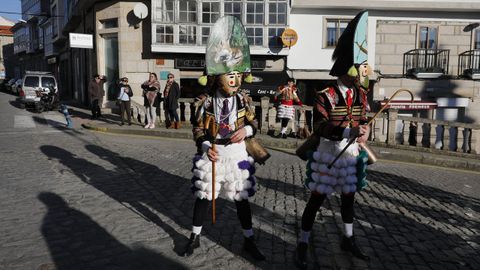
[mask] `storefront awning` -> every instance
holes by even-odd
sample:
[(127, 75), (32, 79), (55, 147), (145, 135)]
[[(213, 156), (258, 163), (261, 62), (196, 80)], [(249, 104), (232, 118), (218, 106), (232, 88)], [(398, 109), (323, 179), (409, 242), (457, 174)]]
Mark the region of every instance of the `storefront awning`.
[(253, 71), (252, 74), (254, 77), (253, 83), (243, 83), (240, 89), (247, 92), (251, 96), (264, 96), (273, 97), (275, 94), (277, 89), (280, 85), (284, 85), (289, 77), (285, 71), (269, 72), (266, 71), (258, 72)]

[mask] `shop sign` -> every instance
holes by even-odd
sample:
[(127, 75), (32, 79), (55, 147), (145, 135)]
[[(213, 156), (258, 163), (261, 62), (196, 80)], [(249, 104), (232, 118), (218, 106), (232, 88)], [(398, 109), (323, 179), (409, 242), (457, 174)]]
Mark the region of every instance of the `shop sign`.
[(94, 35), (90, 34), (69, 33), (70, 48), (78, 48), (93, 49), (93, 36)]
[(294, 30), (290, 28), (286, 28), (282, 34), (281, 37), (282, 42), (284, 45), (285, 46), (290, 48), (296, 44), (298, 40), (298, 35), (295, 30)]
[[(393, 100), (387, 105), (386, 109), (410, 110), (429, 110), (437, 108), (437, 103), (435, 102), (430, 102), (414, 101), (413, 103), (408, 101), (403, 101)], [(386, 104), (385, 100), (380, 102), (380, 103), (382, 107)]]

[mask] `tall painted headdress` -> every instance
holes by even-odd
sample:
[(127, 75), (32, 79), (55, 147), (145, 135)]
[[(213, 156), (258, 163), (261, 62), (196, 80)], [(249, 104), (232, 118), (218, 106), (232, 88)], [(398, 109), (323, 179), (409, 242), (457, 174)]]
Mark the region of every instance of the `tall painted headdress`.
[[(213, 76), (229, 73), (235, 71), (243, 73), (251, 73), (250, 49), (244, 26), (239, 19), (233, 16), (227, 15), (218, 19), (211, 30), (206, 48), (206, 56), (205, 60), (206, 66), (206, 76)], [(202, 76), (199, 80), (200, 84), (206, 84), (206, 77)]]
[(353, 77), (358, 75), (357, 67), (362, 64), (366, 63), (368, 60), (368, 46), (367, 42), (368, 38), (368, 11), (362, 11), (349, 23), (339, 39), (331, 59), (335, 62), (329, 74), (336, 77), (346, 74), (348, 74)]

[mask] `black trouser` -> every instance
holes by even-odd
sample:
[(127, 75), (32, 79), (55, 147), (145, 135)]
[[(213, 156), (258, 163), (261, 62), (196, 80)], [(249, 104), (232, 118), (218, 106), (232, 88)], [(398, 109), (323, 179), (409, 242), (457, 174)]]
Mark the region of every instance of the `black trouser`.
[(101, 116), (101, 111), (99, 103), (99, 99), (96, 99), (92, 101), (91, 111), (92, 113), (92, 118), (96, 118)]
[(180, 122), (179, 121), (179, 117), (176, 109), (168, 109), (169, 117), (170, 121)]
[(131, 109), (130, 100), (126, 101), (121, 100), (123, 101), (120, 102), (121, 120), (122, 125), (124, 122), (124, 114), (126, 111), (127, 117), (128, 124), (131, 124)]
[(290, 119), (288, 118), (281, 118), (281, 128), (286, 128), (288, 125)]
[[(316, 214), (326, 197), (326, 195), (320, 194), (314, 194), (312, 193), (308, 202), (304, 210), (302, 217), (302, 223), (301, 227), (303, 231), (311, 231), (315, 220)], [(354, 194), (350, 194), (346, 195), (342, 194), (341, 197), (341, 211), (342, 221), (345, 223), (353, 223), (354, 213), (353, 204), (354, 206)]]
[[(247, 230), (252, 229), (252, 217), (250, 205), (248, 200), (243, 200), (241, 201), (235, 201), (236, 206), (237, 210), (237, 216), (239, 219), (243, 230)], [(193, 226), (202, 226), (207, 213), (209, 201), (206, 199), (201, 199), (197, 198), (195, 202), (194, 208), (193, 221)]]

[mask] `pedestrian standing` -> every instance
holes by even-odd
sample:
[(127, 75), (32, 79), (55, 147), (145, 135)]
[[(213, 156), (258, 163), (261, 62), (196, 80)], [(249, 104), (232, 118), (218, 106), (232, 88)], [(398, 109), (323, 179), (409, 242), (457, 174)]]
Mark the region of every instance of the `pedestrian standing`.
[(164, 97), (164, 104), (165, 110), (167, 110), (169, 115), (170, 125), (166, 128), (172, 128), (179, 129), (180, 125), (179, 117), (177, 112), (178, 106), (178, 100), (180, 97), (181, 92), (178, 83), (174, 79), (174, 75), (171, 73), (169, 73), (167, 82), (163, 93)]
[[(370, 68), (367, 62), (367, 29), (368, 13), (364, 11), (357, 15), (348, 25), (339, 39), (332, 57), (335, 62), (329, 74), (336, 77), (338, 81), (327, 88), (316, 93), (315, 105), (314, 136), (319, 136), (319, 141), (310, 151), (314, 151), (307, 164), (307, 176), (304, 185), (312, 192), (302, 215), (301, 230), (295, 255), (295, 263), (299, 268), (304, 269), (308, 268), (307, 258), (309, 238), (316, 216), (317, 212), (326, 198), (334, 193), (340, 194), (341, 202), (340, 214), (343, 222), (344, 234), (339, 247), (360, 259), (369, 260), (368, 256), (362, 251), (355, 241), (353, 228), (354, 216), (354, 195), (365, 186), (365, 171), (367, 159), (367, 153), (361, 148), (360, 144), (365, 143), (368, 138), (370, 130), (366, 114), (369, 109), (367, 97)], [(333, 162), (347, 145), (346, 151), (337, 160)], [(349, 144), (352, 139), (353, 143)]]
[(302, 103), (297, 95), (297, 88), (295, 84), (293, 78), (289, 78), (286, 85), (283, 85), (279, 87), (275, 96), (275, 101), (280, 103), (277, 109), (277, 118), (279, 118), (281, 122), (281, 130), (277, 137), (278, 138), (282, 138), (286, 139), (287, 137), (286, 133), (288, 124), (290, 120), (294, 118), (295, 114), (294, 102), (302, 107)]
[(144, 104), (146, 111), (147, 119), (147, 123), (144, 128), (148, 128), (152, 129), (155, 128), (156, 112), (155, 101), (157, 94), (160, 89), (160, 84), (155, 73), (149, 73), (149, 79), (142, 84), (143, 94), (144, 100)]
[(120, 83), (118, 92), (118, 96), (117, 98), (120, 106), (121, 116), (121, 124), (119, 125), (124, 125), (124, 115), (126, 112), (128, 124), (130, 127), (131, 123), (131, 103), (130, 99), (133, 95), (132, 89), (131, 88), (128, 83), (128, 79), (129, 78), (125, 77), (120, 79)]
[(105, 94), (105, 92), (103, 88), (103, 84), (105, 81), (105, 76), (101, 76), (97, 74), (96, 74), (90, 83), (89, 82), (88, 91), (90, 96), (91, 106), (91, 110), (92, 114), (91, 119), (96, 119), (102, 116), (101, 114), (101, 110), (100, 106), (102, 106), (103, 100), (103, 98)]

